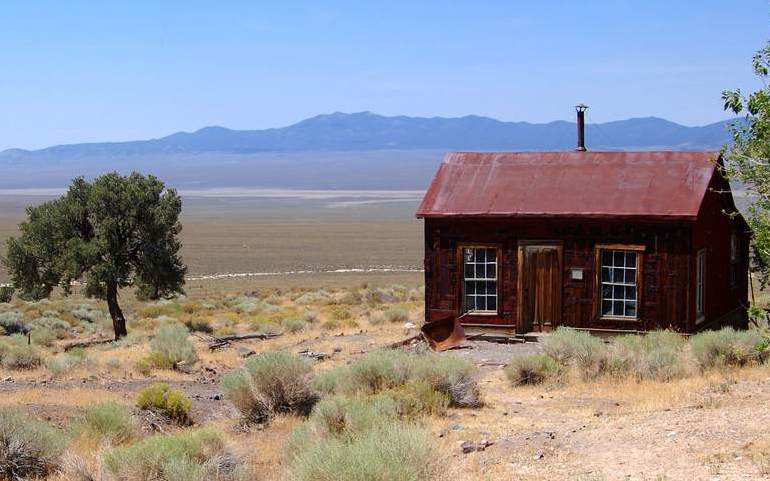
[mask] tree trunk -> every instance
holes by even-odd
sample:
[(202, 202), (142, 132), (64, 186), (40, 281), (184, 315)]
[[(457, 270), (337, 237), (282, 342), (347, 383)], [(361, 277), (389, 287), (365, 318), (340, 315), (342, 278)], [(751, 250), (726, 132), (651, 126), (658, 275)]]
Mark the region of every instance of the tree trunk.
[(108, 307), (113, 323), (115, 337), (115, 341), (127, 335), (126, 321), (122, 311), (118, 303), (118, 293), (117, 286), (111, 284), (107, 289), (107, 301)]

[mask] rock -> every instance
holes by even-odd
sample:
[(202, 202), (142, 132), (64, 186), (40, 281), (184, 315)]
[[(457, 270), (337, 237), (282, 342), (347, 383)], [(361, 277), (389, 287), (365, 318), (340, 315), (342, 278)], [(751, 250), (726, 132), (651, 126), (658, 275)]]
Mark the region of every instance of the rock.
[(476, 444), (470, 441), (466, 441), (461, 444), (461, 447), (463, 454), (468, 454), (472, 452), (476, 451)]
[(533, 457), (534, 460), (539, 460), (543, 458), (544, 456), (543, 452), (541, 451), (537, 451), (535, 455)]
[(12, 383), (14, 382), (14, 379), (10, 376), (8, 376), (3, 379), (3, 382), (7, 382)]
[(245, 347), (238, 347), (237, 350), (238, 354), (243, 358), (247, 358), (251, 356), (256, 355), (256, 351), (253, 350)]
[(464, 429), (464, 427), (463, 425), (459, 423), (455, 423), (450, 426), (450, 429), (455, 430), (460, 430)]
[(220, 401), (222, 398), (223, 397), (219, 394), (217, 394), (213, 396), (212, 399), (216, 401)]

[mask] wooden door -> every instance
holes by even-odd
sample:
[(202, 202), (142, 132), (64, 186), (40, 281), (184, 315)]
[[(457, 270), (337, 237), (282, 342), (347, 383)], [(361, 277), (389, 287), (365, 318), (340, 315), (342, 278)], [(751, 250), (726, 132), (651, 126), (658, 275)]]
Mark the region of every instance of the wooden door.
[(533, 331), (544, 332), (549, 331), (556, 327), (561, 322), (561, 294), (562, 290), (561, 247), (557, 246), (528, 245), (522, 247), (523, 255), (519, 258), (524, 262), (519, 271), (522, 275), (522, 290), (520, 299), (522, 300), (522, 326), (524, 331)]

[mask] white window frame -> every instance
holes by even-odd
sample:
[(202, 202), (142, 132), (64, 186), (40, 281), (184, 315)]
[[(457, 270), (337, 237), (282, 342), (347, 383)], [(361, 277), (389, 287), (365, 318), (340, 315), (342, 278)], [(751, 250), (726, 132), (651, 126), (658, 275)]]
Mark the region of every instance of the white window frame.
[[(499, 309), (499, 285), (498, 281), (499, 275), (499, 259), (500, 253), (498, 247), (487, 245), (464, 245), (460, 247), (460, 254), (462, 257), (462, 312), (469, 314), (481, 314), (486, 315), (497, 314)], [(485, 291), (488, 283), (492, 282), (494, 286), (494, 294), (485, 293), (481, 294), (475, 293), (471, 294), (467, 293), (467, 287), (469, 282), (474, 283), (474, 289), (477, 289), (479, 284), (485, 284)], [(485, 276), (480, 278), (476, 276), (477, 271), (476, 266), (480, 264), (484, 265)], [(486, 260), (486, 253), (491, 250), (495, 253), (495, 259), (493, 263)], [(484, 297), (485, 309), (477, 309), (479, 297)], [(466, 274), (466, 265), (473, 265), (473, 276), (469, 277)], [(495, 304), (495, 309), (487, 309), (488, 302), (489, 298), (494, 298)], [(466, 254), (469, 249), (474, 251), (473, 261), (469, 262)], [(478, 252), (484, 250), (484, 258), (483, 262), (478, 262)], [(471, 309), (468, 304), (468, 297), (474, 297), (474, 304)], [(495, 276), (490, 278), (490, 271)]]
[[(641, 258), (644, 246), (627, 246), (599, 245), (596, 250), (598, 271), (598, 304), (599, 316), (602, 318), (628, 320), (634, 321), (639, 319), (640, 305), (640, 276)], [(605, 269), (609, 269), (613, 276), (615, 271), (621, 270), (623, 277), (622, 281), (614, 279), (607, 281), (603, 280)], [(613, 265), (604, 265), (604, 253), (612, 253)], [(614, 264), (615, 253), (621, 253), (623, 257), (623, 266)], [(621, 314), (615, 312), (615, 302), (623, 302), (623, 313)], [(626, 266), (628, 254), (634, 254), (635, 262), (633, 266)], [(627, 315), (627, 305), (630, 301), (634, 303), (634, 315)], [(612, 303), (611, 313), (607, 314), (604, 310), (604, 300)], [(605, 285), (613, 291), (613, 295), (609, 299), (605, 298), (604, 291)], [(626, 291), (628, 287), (633, 287), (635, 292), (634, 298), (626, 297)], [(614, 298), (615, 287), (623, 289), (623, 297)], [(632, 282), (626, 281), (626, 272), (633, 270)]]
[(705, 290), (707, 261), (706, 253), (706, 249), (699, 249), (696, 255), (696, 291), (695, 296), (696, 306), (696, 319), (698, 323), (703, 320), (705, 316)]

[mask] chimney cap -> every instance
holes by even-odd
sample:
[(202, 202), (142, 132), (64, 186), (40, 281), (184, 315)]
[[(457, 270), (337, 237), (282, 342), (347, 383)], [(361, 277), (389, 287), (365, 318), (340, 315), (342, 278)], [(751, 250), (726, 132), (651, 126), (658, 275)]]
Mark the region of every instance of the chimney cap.
[(577, 112), (583, 112), (587, 110), (588, 108), (588, 106), (582, 103), (580, 103), (576, 105), (575, 108)]

